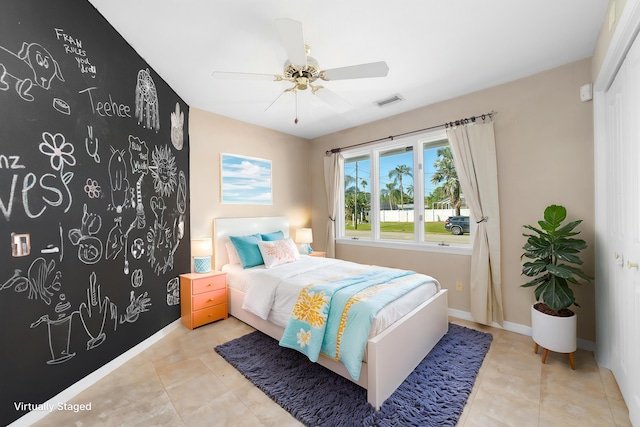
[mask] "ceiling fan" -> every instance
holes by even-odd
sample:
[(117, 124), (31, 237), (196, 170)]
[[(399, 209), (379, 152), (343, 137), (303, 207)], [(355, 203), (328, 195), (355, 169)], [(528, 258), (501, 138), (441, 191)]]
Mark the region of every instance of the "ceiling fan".
[(288, 58), (284, 65), (284, 69), (281, 75), (237, 72), (213, 71), (213, 78), (230, 79), (284, 81), (294, 84), (282, 92), (265, 110), (266, 112), (283, 94), (291, 92), (296, 93), (296, 117), (294, 123), (298, 124), (297, 111), (297, 93), (308, 89), (328, 104), (340, 111), (345, 111), (349, 106), (348, 102), (320, 84), (316, 83), (318, 79), (325, 81), (380, 77), (385, 77), (389, 69), (386, 63), (382, 61), (322, 70), (320, 68), (317, 60), (310, 56), (310, 48), (305, 45), (301, 23), (288, 18), (276, 19), (276, 24), (280, 37)]

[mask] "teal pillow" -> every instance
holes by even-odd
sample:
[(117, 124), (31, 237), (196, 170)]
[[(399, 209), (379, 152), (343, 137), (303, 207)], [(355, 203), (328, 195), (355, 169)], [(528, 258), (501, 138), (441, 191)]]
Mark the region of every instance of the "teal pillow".
[(230, 239), (237, 251), (243, 268), (248, 268), (264, 264), (262, 256), (257, 243), (261, 240), (260, 234), (253, 234), (255, 235), (241, 236), (229, 236)]
[(281, 231), (278, 231), (274, 232), (265, 234), (261, 234), (261, 239), (264, 241), (273, 241), (280, 240), (284, 239), (284, 233)]

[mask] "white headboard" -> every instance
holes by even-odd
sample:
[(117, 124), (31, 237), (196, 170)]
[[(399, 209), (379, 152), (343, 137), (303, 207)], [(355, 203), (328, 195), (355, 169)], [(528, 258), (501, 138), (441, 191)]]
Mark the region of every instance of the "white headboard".
[(237, 218), (216, 218), (213, 225), (215, 258), (215, 269), (219, 269), (229, 262), (225, 245), (229, 240), (229, 236), (238, 236), (249, 235), (257, 233), (269, 233), (278, 231), (282, 231), (285, 237), (289, 237), (289, 222), (287, 217), (281, 216), (276, 217), (259, 217)]

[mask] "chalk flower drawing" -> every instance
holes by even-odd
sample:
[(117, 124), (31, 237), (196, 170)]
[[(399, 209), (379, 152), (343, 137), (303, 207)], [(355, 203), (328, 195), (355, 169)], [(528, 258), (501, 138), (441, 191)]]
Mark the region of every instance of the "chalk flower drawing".
[(227, 154), (221, 154), (221, 173), (222, 191), (221, 195), (222, 203), (243, 204), (259, 204), (268, 205), (272, 204), (272, 190), (271, 161), (267, 160)]
[(101, 187), (99, 186), (97, 181), (90, 178), (88, 178), (84, 187), (84, 189), (87, 194), (90, 198), (100, 198), (101, 194)]
[(173, 192), (175, 187), (177, 184), (177, 168), (175, 158), (167, 145), (166, 145), (159, 148), (155, 146), (152, 156), (152, 166), (150, 166), (151, 174), (154, 181), (154, 188), (157, 193), (162, 196), (168, 196)]
[(73, 156), (74, 150), (74, 146), (71, 144), (66, 142), (63, 134), (57, 133), (54, 135), (48, 132), (43, 132), (42, 136), (44, 141), (39, 144), (39, 150), (44, 154), (49, 156), (51, 165), (52, 168), (57, 171), (61, 171), (65, 163), (70, 166), (74, 166), (76, 163), (75, 157)]

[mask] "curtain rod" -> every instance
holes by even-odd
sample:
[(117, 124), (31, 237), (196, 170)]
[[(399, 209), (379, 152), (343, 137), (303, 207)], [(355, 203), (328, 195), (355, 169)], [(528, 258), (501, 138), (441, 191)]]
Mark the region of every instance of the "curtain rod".
[(431, 130), (437, 129), (443, 127), (447, 128), (471, 123), (475, 123), (476, 119), (480, 119), (484, 120), (488, 117), (491, 118), (498, 113), (495, 111), (491, 111), (491, 112), (476, 116), (472, 116), (470, 117), (425, 128), (385, 137), (351, 145), (344, 147), (334, 148), (325, 152), (327, 156), (332, 154), (341, 152), (343, 150), (360, 146), (388, 140), (394, 140), (395, 138)]

